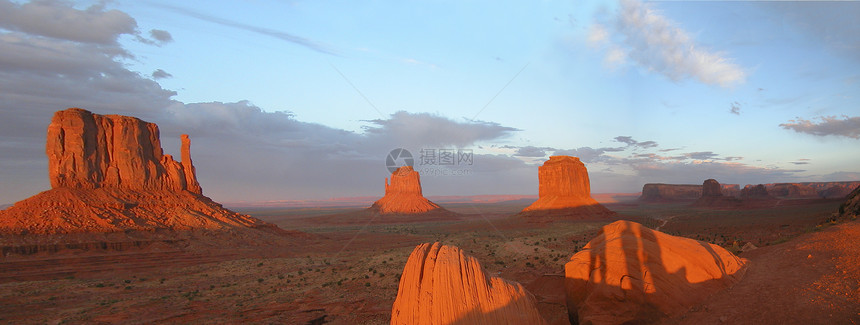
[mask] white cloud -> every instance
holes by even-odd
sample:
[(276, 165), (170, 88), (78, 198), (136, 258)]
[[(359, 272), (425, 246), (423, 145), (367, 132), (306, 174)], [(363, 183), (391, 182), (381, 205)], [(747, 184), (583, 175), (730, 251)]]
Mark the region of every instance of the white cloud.
[(614, 69), (629, 61), (643, 68), (663, 75), (674, 81), (693, 77), (702, 83), (727, 87), (745, 82), (746, 74), (742, 67), (734, 63), (722, 53), (709, 51), (699, 46), (693, 38), (675, 23), (647, 5), (635, 0), (621, 0), (619, 10), (616, 16), (611, 18), (611, 33), (600, 23), (592, 24), (587, 39), (593, 47), (601, 43), (601, 48), (606, 52), (604, 62)]

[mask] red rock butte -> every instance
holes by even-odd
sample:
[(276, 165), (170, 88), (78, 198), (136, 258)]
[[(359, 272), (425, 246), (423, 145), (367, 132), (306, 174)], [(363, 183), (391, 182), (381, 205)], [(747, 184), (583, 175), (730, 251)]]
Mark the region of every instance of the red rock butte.
[(423, 197), (419, 173), (410, 166), (402, 166), (396, 170), (391, 174), (390, 183), (388, 178), (385, 179), (385, 195), (373, 204), (371, 209), (375, 210), (382, 214), (418, 214), (441, 209), (440, 206)]
[(391, 325), (469, 324), (545, 324), (544, 319), (539, 314), (534, 296), (520, 284), (489, 275), (475, 258), (465, 254), (458, 247), (442, 245), (438, 242), (418, 245), (413, 251), (407, 261), (400, 279), (398, 294), (392, 307)]
[(710, 295), (731, 286), (743, 277), (747, 261), (736, 256), (719, 246), (686, 238), (673, 236), (647, 228), (637, 223), (620, 220), (604, 226), (599, 234), (565, 264), (565, 289), (570, 320), (578, 320), (578, 324), (621, 324), (629, 322), (650, 323), (701, 302)]
[(55, 113), (48, 128), (46, 151), (52, 189), (16, 203), (11, 207), (0, 212), (0, 233), (16, 234), (103, 233), (137, 230), (167, 229), (171, 230), (261, 228), (277, 232), (283, 231), (275, 226), (252, 217), (230, 211), (203, 195), (190, 156), (190, 138), (182, 134), (181, 162), (175, 161), (172, 156), (163, 154), (157, 125), (132, 117), (116, 115), (100, 115), (78, 108), (71, 108)]
[(613, 213), (604, 207), (591, 197), (590, 190), (590, 183), (586, 167), (577, 157), (565, 156), (551, 156), (549, 160), (539, 167), (538, 175), (539, 181), (539, 199), (522, 211), (524, 212), (565, 209), (575, 209), (585, 213), (600, 214), (609, 214)]

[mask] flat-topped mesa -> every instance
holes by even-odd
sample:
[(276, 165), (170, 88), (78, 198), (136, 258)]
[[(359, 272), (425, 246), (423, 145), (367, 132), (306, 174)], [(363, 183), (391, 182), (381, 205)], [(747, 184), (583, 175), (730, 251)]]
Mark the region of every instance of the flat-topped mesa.
[(163, 154), (160, 142), (158, 125), (128, 116), (95, 114), (79, 108), (70, 108), (55, 113), (48, 128), (46, 150), (49, 161), (49, 175), (52, 188), (72, 188), (81, 189), (114, 188), (138, 190), (154, 190), (187, 191), (197, 194), (202, 194), (190, 156), (190, 140), (186, 134), (182, 136), (181, 163), (174, 160), (172, 156)]
[(702, 191), (701, 197), (723, 197), (722, 191), (722, 187), (720, 183), (714, 179), (708, 179), (703, 182)]
[(459, 247), (443, 245), (437, 242), (418, 245), (409, 256), (400, 279), (398, 294), (392, 307), (390, 325), (469, 324), (546, 324), (545, 320), (540, 316), (535, 298), (521, 284), (490, 275), (475, 258), (466, 254)]
[(552, 156), (538, 169), (539, 187), (539, 199), (522, 211), (524, 212), (546, 210), (568, 209), (572, 208), (593, 207), (601, 212), (610, 212), (590, 196), (590, 183), (586, 167), (577, 157), (565, 156)]
[(390, 182), (388, 178), (385, 179), (385, 193), (384, 197), (374, 203), (371, 208), (383, 214), (416, 214), (441, 209), (438, 205), (430, 201), (423, 197), (422, 192), (419, 173), (410, 166), (403, 166), (394, 171), (391, 175)]
[(753, 185), (748, 183), (741, 191), (740, 198), (744, 200), (755, 199), (774, 199), (769, 194), (766, 188), (763, 184)]

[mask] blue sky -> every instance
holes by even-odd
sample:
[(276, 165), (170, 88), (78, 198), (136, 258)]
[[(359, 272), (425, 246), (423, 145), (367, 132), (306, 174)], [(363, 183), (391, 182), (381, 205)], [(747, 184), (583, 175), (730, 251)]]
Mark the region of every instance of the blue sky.
[(272, 1), (207, 1), (205, 6), (159, 1), (70, 2), (48, 1), (34, 3), (0, 0), (0, 182), (0, 202), (11, 203), (48, 188), (44, 150), (44, 131), (54, 111), (75, 105), (97, 113), (133, 115), (160, 124), (166, 153), (178, 152), (178, 133), (190, 133), (201, 185), (209, 196), (222, 201), (257, 201), (381, 195), (385, 155), (392, 149), (456, 148), (473, 150), (476, 157), (463, 176), (423, 176), (424, 192), (430, 195), (537, 194), (537, 166), (551, 154), (579, 155), (589, 168), (593, 192), (637, 192), (645, 182), (699, 183), (708, 178), (737, 184), (860, 179), (860, 41), (859, 2), (731, 2), (547, 1), (537, 3), (473, 1), (394, 2)]

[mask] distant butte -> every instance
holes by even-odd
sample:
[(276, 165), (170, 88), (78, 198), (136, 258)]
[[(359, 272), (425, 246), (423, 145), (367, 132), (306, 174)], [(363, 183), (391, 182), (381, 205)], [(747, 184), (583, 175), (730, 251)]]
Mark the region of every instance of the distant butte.
[(175, 161), (172, 156), (163, 154), (157, 125), (132, 117), (116, 115), (98, 115), (77, 107), (56, 112), (48, 128), (46, 151), (52, 188), (15, 204), (9, 208), (0, 212), (0, 234), (31, 235), (113, 233), (130, 231), (179, 230), (205, 229), (210, 230), (222, 230), (256, 228), (275, 233), (287, 233), (272, 224), (228, 210), (202, 194), (190, 155), (190, 137), (182, 135), (181, 162)]
[(580, 216), (606, 216), (614, 214), (591, 197), (589, 176), (586, 167), (577, 157), (565, 156), (552, 156), (538, 169), (539, 187), (539, 199), (523, 210), (524, 214), (535, 215), (547, 212), (551, 213), (555, 212)]
[(419, 214), (443, 209), (440, 206), (423, 197), (419, 173), (410, 166), (402, 166), (396, 170), (391, 174), (390, 183), (388, 178), (385, 179), (385, 195), (373, 204), (371, 209), (383, 214)]

